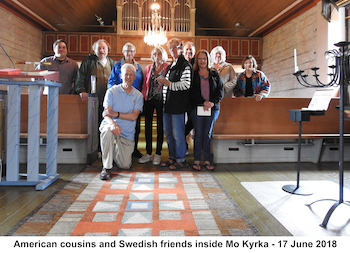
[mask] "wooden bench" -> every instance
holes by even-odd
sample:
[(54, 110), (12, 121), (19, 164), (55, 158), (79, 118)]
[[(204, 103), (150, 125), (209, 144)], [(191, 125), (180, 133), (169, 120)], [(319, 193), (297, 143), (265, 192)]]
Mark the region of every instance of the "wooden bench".
[[(89, 164), (96, 160), (97, 155), (98, 135), (98, 121), (97, 117), (98, 107), (98, 100), (94, 97), (89, 97), (89, 102), (83, 102), (78, 95), (59, 95), (58, 133), (58, 152), (57, 163), (69, 164), (72, 163)], [(20, 136), (21, 140), (20, 157), (21, 162), (26, 162), (26, 142), (28, 135), (28, 94), (21, 94), (21, 115)], [(45, 145), (47, 128), (47, 110), (45, 109), (47, 105), (47, 96), (43, 96), (41, 101), (40, 124), (40, 136), (42, 145)], [(45, 155), (45, 151), (40, 149), (40, 162), (44, 162)]]
[[(297, 143), (299, 127), (299, 123), (293, 124), (293, 121), (289, 119), (289, 109), (300, 109), (309, 105), (310, 98), (266, 98), (257, 103), (254, 98), (224, 98), (221, 103), (221, 108), (220, 115), (214, 127), (213, 134), (213, 150), (215, 163), (286, 162), (292, 162), (297, 161)], [(337, 140), (339, 137), (339, 111), (336, 107), (339, 103), (339, 99), (332, 99), (329, 108), (323, 116), (311, 116), (310, 121), (302, 121), (302, 133), (303, 143), (301, 160), (314, 162), (330, 160), (336, 160), (338, 156), (337, 149)], [(345, 121), (344, 131), (346, 137), (350, 137), (350, 121)]]

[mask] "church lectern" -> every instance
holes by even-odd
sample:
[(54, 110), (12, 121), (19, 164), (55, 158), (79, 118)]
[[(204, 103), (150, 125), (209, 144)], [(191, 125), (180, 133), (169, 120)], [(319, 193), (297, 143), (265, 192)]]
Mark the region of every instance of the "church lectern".
[[(60, 83), (52, 81), (58, 81), (58, 72), (42, 76), (30, 76), (22, 74), (14, 75), (0, 76), (0, 84), (7, 85), (7, 120), (6, 165), (6, 179), (0, 181), (0, 186), (36, 186), (36, 190), (43, 190), (59, 178), (57, 171), (57, 147), (58, 125), (58, 98)], [(28, 105), (28, 127), (27, 170), (27, 174), (20, 174), (19, 168), (20, 130), (21, 86), (27, 86), (29, 98)], [(40, 134), (40, 115), (41, 87), (47, 86), (49, 90), (48, 94), (47, 117), (47, 133), (46, 156), (46, 174), (39, 174), (39, 156)], [(17, 81), (17, 79), (27, 79), (32, 77), (34, 81)]]

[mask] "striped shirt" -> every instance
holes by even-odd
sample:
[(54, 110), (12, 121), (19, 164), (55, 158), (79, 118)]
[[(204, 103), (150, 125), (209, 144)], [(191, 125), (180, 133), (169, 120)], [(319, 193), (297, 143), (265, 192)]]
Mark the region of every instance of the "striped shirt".
[[(175, 82), (171, 82), (170, 86), (169, 87), (165, 85), (163, 87), (163, 99), (164, 105), (166, 102), (166, 97), (167, 91), (168, 89), (174, 91), (181, 91), (188, 90), (190, 89), (191, 81), (191, 70), (190, 66), (187, 66), (182, 73), (180, 80), (181, 81)], [(165, 77), (168, 81), (171, 69), (170, 71), (168, 71)], [(175, 61), (171, 64), (170, 69), (176, 65), (176, 61)]]

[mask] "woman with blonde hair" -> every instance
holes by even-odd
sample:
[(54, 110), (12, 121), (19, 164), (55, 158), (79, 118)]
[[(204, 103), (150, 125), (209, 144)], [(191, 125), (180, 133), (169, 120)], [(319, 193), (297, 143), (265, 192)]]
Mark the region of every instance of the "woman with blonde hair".
[[(142, 89), (142, 93), (145, 100), (144, 105), (145, 127), (146, 150), (146, 154), (141, 157), (138, 161), (140, 163), (146, 163), (153, 160), (153, 165), (159, 165), (161, 160), (161, 153), (163, 142), (163, 137), (164, 133), (163, 128), (163, 98), (162, 89), (163, 85), (158, 82), (157, 78), (166, 74), (166, 70), (169, 65), (167, 62), (168, 57), (167, 53), (163, 47), (159, 46), (154, 48), (151, 53), (151, 58), (153, 62), (145, 67), (144, 76), (144, 83)], [(156, 110), (157, 132), (157, 140), (156, 151), (154, 156), (152, 159), (152, 125), (154, 110)]]

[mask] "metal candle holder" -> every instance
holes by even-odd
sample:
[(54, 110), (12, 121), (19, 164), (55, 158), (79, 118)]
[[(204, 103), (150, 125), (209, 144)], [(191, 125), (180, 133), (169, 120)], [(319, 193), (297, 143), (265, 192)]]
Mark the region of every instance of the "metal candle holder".
[(300, 70), (293, 74), (297, 79), (300, 84), (306, 87), (322, 87), (339, 86), (340, 95), (339, 96), (339, 199), (323, 199), (315, 201), (306, 205), (310, 207), (313, 204), (320, 201), (335, 201), (336, 203), (330, 208), (325, 217), (320, 227), (326, 227), (329, 220), (332, 214), (339, 205), (344, 204), (350, 206), (350, 202), (343, 199), (344, 177), (344, 170), (343, 166), (344, 156), (344, 108), (348, 107), (348, 94), (346, 89), (350, 82), (350, 52), (349, 48), (350, 42), (340, 42), (334, 45), (340, 48), (336, 50), (325, 51), (325, 58), (328, 59), (334, 58), (336, 64), (328, 67), (333, 71), (329, 75), (331, 78), (330, 82), (325, 84), (320, 81), (317, 72), (320, 69), (316, 67), (311, 69), (314, 73), (313, 75), (316, 81), (316, 84), (312, 84), (307, 81), (308, 75), (304, 74), (304, 71)]

